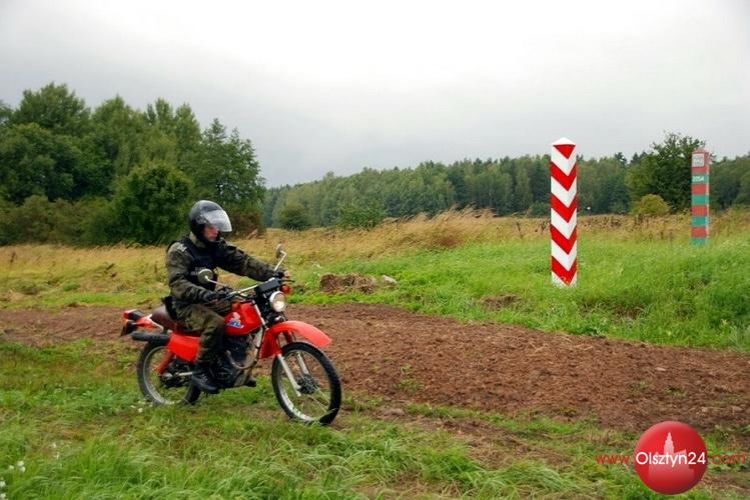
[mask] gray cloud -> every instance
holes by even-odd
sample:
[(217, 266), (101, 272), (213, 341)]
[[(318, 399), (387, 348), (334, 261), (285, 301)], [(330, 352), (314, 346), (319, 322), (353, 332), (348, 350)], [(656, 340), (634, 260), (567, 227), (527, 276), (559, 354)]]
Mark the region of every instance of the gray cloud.
[(443, 3), (282, 3), (273, 7), (253, 2), (160, 2), (14, 1), (0, 4), (0, 99), (15, 106), (24, 89), (36, 89), (51, 81), (65, 82), (92, 107), (117, 93), (139, 109), (161, 96), (175, 104), (189, 103), (204, 127), (214, 116), (252, 140), (269, 186), (318, 179), (328, 170), (344, 176), (367, 166), (382, 168), (413, 166), (424, 160), (452, 161), (465, 158), (547, 153), (549, 143), (563, 135), (574, 139), (585, 156), (600, 156), (620, 151), (629, 156), (660, 140), (664, 131), (676, 131), (703, 138), (719, 156), (732, 156), (750, 151), (750, 8), (743, 1), (632, 3), (614, 6), (601, 2), (533, 2), (516, 7), (488, 2)]

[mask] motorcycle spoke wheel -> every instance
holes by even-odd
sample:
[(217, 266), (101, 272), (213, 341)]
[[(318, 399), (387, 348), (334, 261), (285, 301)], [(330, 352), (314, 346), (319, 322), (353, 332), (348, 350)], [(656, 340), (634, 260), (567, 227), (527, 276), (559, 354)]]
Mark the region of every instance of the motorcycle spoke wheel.
[(175, 358), (168, 365), (161, 375), (156, 371), (159, 366), (169, 354), (165, 346), (153, 344), (147, 344), (142, 351), (138, 362), (137, 371), (139, 386), (145, 397), (156, 405), (189, 404), (194, 403), (200, 395), (200, 390), (191, 384), (191, 375), (180, 375), (192, 371), (192, 366)]
[(282, 347), (282, 355), (293, 376), (294, 382), (290, 379), (279, 360), (275, 358), (272, 368), (272, 384), (277, 400), (289, 417), (307, 423), (318, 422), (324, 424), (331, 423), (338, 413), (341, 402), (341, 388), (338, 376), (331, 362), (324, 353), (312, 345), (302, 342), (293, 342)]

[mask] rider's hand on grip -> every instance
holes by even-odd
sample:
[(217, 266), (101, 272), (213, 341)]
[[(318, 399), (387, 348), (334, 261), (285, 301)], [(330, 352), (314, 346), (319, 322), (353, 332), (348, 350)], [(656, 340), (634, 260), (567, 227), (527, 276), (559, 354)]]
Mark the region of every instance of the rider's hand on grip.
[(278, 269), (280, 270), (275, 271), (273, 277), (279, 279), (286, 279), (290, 278), (290, 273), (287, 271), (282, 269)]
[(204, 302), (208, 303), (215, 302), (223, 298), (221, 294), (215, 291), (209, 290), (205, 290), (202, 294), (200, 299)]
[(206, 290), (201, 297), (204, 302), (217, 302), (226, 300), (230, 298), (231, 292), (230, 290), (223, 289), (214, 291), (210, 290)]

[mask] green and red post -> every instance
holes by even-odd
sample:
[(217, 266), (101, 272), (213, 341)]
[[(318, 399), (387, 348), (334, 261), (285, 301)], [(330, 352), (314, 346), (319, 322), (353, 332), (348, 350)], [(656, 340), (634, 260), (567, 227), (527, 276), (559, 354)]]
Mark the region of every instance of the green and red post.
[(691, 242), (696, 245), (703, 245), (707, 243), (709, 232), (709, 177), (710, 153), (704, 149), (700, 148), (693, 151), (691, 164), (692, 178), (691, 235)]

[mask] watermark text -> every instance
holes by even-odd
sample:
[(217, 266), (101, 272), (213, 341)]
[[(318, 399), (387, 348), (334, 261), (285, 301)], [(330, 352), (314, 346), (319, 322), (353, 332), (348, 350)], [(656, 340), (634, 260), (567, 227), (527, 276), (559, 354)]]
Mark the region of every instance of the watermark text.
[(604, 454), (595, 456), (596, 463), (602, 465), (627, 465), (631, 464), (646, 465), (667, 465), (674, 467), (681, 465), (695, 465), (699, 464), (706, 465), (743, 465), (747, 463), (747, 453), (719, 454), (711, 454), (690, 452), (682, 454), (665, 455), (661, 454), (643, 452), (639, 452), (633, 455), (619, 454)]

